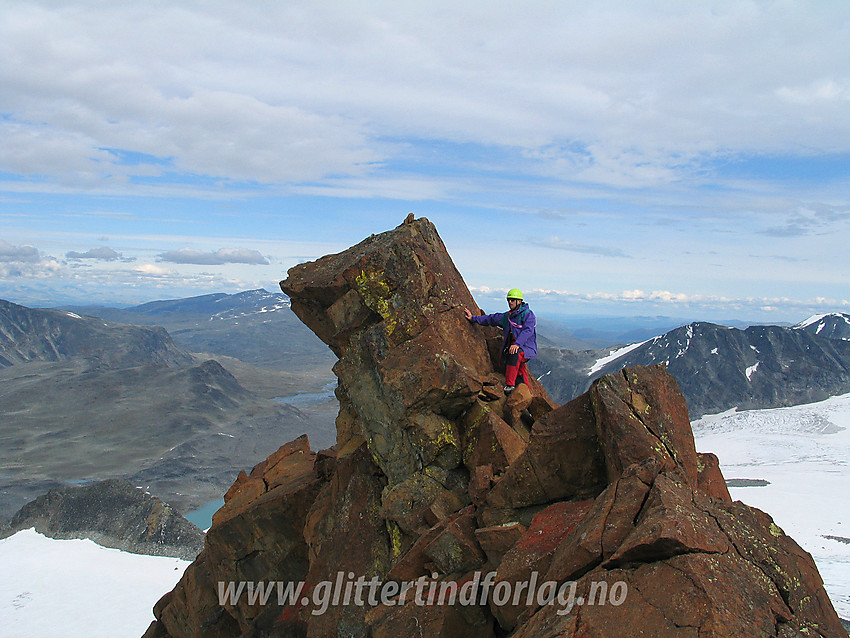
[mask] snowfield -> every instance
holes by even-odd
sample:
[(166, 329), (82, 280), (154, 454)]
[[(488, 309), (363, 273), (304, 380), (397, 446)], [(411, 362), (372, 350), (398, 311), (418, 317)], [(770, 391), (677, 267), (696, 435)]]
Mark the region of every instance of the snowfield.
[(153, 619), (152, 608), (162, 595), (171, 590), (181, 577), (189, 562), (174, 558), (139, 555), (100, 546), (89, 540), (53, 540), (29, 528), (0, 541), (0, 569), (4, 577), (0, 581), (0, 635), (5, 637), (128, 638), (140, 638)]
[(816, 403), (792, 407), (738, 412), (731, 410), (718, 415), (706, 416), (692, 423), (698, 451), (717, 453), (725, 479), (735, 484), (734, 478), (769, 481), (765, 486), (728, 487), (733, 499), (742, 501), (770, 514), (776, 523), (804, 549), (812, 554), (833, 604), (842, 618), (850, 619), (850, 509), (847, 496), (850, 492), (850, 393)]

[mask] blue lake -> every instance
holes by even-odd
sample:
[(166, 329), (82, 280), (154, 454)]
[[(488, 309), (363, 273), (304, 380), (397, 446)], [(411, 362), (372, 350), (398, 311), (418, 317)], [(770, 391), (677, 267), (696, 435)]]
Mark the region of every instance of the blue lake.
[(335, 379), (325, 385), (320, 392), (301, 392), (294, 395), (275, 397), (273, 400), (295, 406), (300, 408), (316, 406), (335, 399), (334, 391), (337, 385), (337, 380)]
[(206, 503), (199, 508), (185, 515), (185, 518), (197, 526), (202, 530), (206, 530), (211, 526), (213, 514), (224, 505), (224, 498), (219, 498)]

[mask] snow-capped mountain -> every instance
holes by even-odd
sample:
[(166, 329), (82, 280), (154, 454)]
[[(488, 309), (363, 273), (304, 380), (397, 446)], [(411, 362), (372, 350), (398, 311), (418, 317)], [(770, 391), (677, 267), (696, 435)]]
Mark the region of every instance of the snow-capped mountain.
[(166, 300), (157, 300), (121, 309), (106, 307), (69, 306), (64, 309), (84, 314), (91, 314), (103, 318), (147, 325), (154, 323), (172, 324), (179, 321), (218, 320), (228, 320), (283, 311), (288, 311), (290, 305), (288, 297), (280, 293), (273, 293), (263, 289), (257, 289), (233, 294), (215, 293), (186, 298)]
[[(551, 374), (541, 379), (545, 386), (556, 385), (558, 376), (571, 380), (561, 388), (580, 394), (596, 378), (627, 366), (665, 363), (678, 382), (687, 400), (692, 416), (721, 412), (730, 408), (751, 409), (785, 406), (815, 401), (850, 391), (850, 341), (829, 338), (806, 329), (795, 329), (776, 326), (752, 326), (744, 330), (697, 321), (641, 343), (585, 354), (582, 358), (564, 353), (544, 353), (535, 370), (538, 376), (552, 370)], [(555, 401), (564, 402), (572, 397), (556, 392)], [(541, 372), (541, 363), (549, 367)]]
[(850, 340), (850, 315), (842, 313), (831, 313), (825, 314), (815, 315), (794, 326), (795, 329), (804, 330), (813, 334), (833, 339)]
[(127, 312), (143, 315), (156, 316), (181, 314), (208, 315), (209, 320), (225, 320), (264, 314), (286, 309), (290, 306), (288, 297), (280, 293), (272, 293), (263, 289), (258, 289), (232, 294), (219, 293), (181, 299), (155, 301), (128, 308)]

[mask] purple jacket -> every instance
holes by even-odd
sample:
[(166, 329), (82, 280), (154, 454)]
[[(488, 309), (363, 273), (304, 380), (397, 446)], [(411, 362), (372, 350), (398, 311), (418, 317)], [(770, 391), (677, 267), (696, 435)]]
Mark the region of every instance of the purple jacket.
[(537, 353), (536, 332), (536, 318), (527, 303), (524, 302), (513, 311), (485, 315), (473, 316), (470, 321), (482, 325), (503, 327), (504, 337), (502, 351), (510, 344), (510, 335), (513, 335), (514, 341), (522, 350), (527, 360), (535, 358)]

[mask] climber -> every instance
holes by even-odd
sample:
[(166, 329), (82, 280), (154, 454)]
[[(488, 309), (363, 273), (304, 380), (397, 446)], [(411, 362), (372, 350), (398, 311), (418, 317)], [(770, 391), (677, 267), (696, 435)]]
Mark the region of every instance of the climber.
[(524, 302), (522, 292), (514, 287), (507, 294), (508, 312), (474, 316), (467, 308), (463, 309), (466, 319), (473, 323), (491, 326), (501, 326), (504, 334), (502, 352), (502, 360), (505, 365), (505, 385), (504, 390), (507, 394), (515, 389), (519, 377), (527, 386), (530, 378), (526, 362), (537, 355), (536, 330), (536, 319), (528, 304)]

